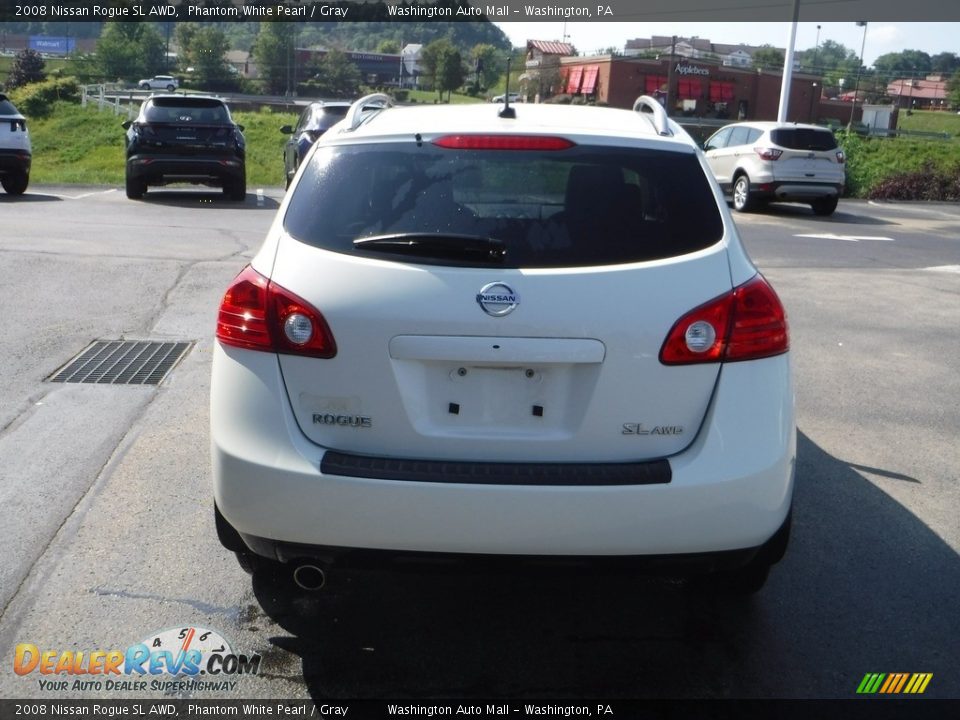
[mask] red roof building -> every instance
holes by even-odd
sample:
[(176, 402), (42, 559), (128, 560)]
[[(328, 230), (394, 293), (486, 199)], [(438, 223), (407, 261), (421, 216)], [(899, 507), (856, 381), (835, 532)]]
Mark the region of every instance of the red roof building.
[(946, 79), (939, 75), (932, 75), (922, 80), (909, 78), (898, 79), (888, 84), (887, 92), (890, 97), (897, 98), (897, 107), (912, 109), (947, 109), (949, 105), (947, 98), (948, 92)]

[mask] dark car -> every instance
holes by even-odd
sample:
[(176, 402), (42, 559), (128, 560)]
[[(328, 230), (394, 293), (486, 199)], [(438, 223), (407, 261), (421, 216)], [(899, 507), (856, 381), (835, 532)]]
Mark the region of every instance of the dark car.
[(291, 136), (287, 141), (284, 148), (284, 164), (286, 187), (289, 185), (306, 154), (315, 141), (328, 129), (345, 117), (350, 106), (350, 102), (318, 101), (309, 104), (301, 114), (296, 127), (286, 125), (280, 128), (281, 132)]
[(245, 142), (241, 126), (234, 122), (223, 100), (209, 96), (153, 95), (144, 102), (136, 119), (122, 123), (126, 131), (126, 195), (132, 199), (140, 199), (149, 187), (181, 182), (220, 187), (230, 199), (242, 201), (246, 195)]

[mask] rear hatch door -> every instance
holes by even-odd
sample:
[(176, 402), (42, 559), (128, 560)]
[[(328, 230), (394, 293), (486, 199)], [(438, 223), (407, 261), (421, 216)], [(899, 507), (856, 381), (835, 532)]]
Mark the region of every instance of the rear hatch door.
[(693, 440), (705, 415), (719, 372), (719, 365), (663, 366), (657, 356), (673, 323), (689, 310), (731, 289), (722, 218), (701, 166), (693, 153), (575, 147), (556, 152), (445, 149), (408, 143), (317, 149), (291, 196), (271, 278), (306, 301), (324, 315), (339, 349), (332, 360), (280, 354), (280, 366), (291, 406), (302, 431), (320, 446), (345, 452), (400, 458), (546, 462), (553, 461), (608, 462), (660, 458), (680, 451)]
[(837, 155), (838, 147), (833, 135), (828, 129), (794, 128), (779, 128), (771, 131), (771, 138), (779, 149), (783, 150), (781, 157), (771, 164), (775, 181), (786, 182), (821, 182), (836, 184), (844, 182), (844, 166), (839, 163)]

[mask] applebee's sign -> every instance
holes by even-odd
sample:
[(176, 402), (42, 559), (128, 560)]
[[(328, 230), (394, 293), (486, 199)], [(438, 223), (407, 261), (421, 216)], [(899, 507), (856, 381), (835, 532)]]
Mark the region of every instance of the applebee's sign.
[(674, 70), (681, 75), (690, 75), (709, 76), (710, 72), (709, 69), (692, 65), (685, 65), (678, 62)]

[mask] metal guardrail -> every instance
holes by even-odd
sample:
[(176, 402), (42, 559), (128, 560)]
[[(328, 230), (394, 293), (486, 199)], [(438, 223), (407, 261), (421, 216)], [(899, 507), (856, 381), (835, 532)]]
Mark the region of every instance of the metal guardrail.
[(954, 137), (948, 132), (936, 132), (896, 129), (875, 128), (871, 127), (866, 133), (872, 137), (900, 137), (924, 139), (950, 140)]

